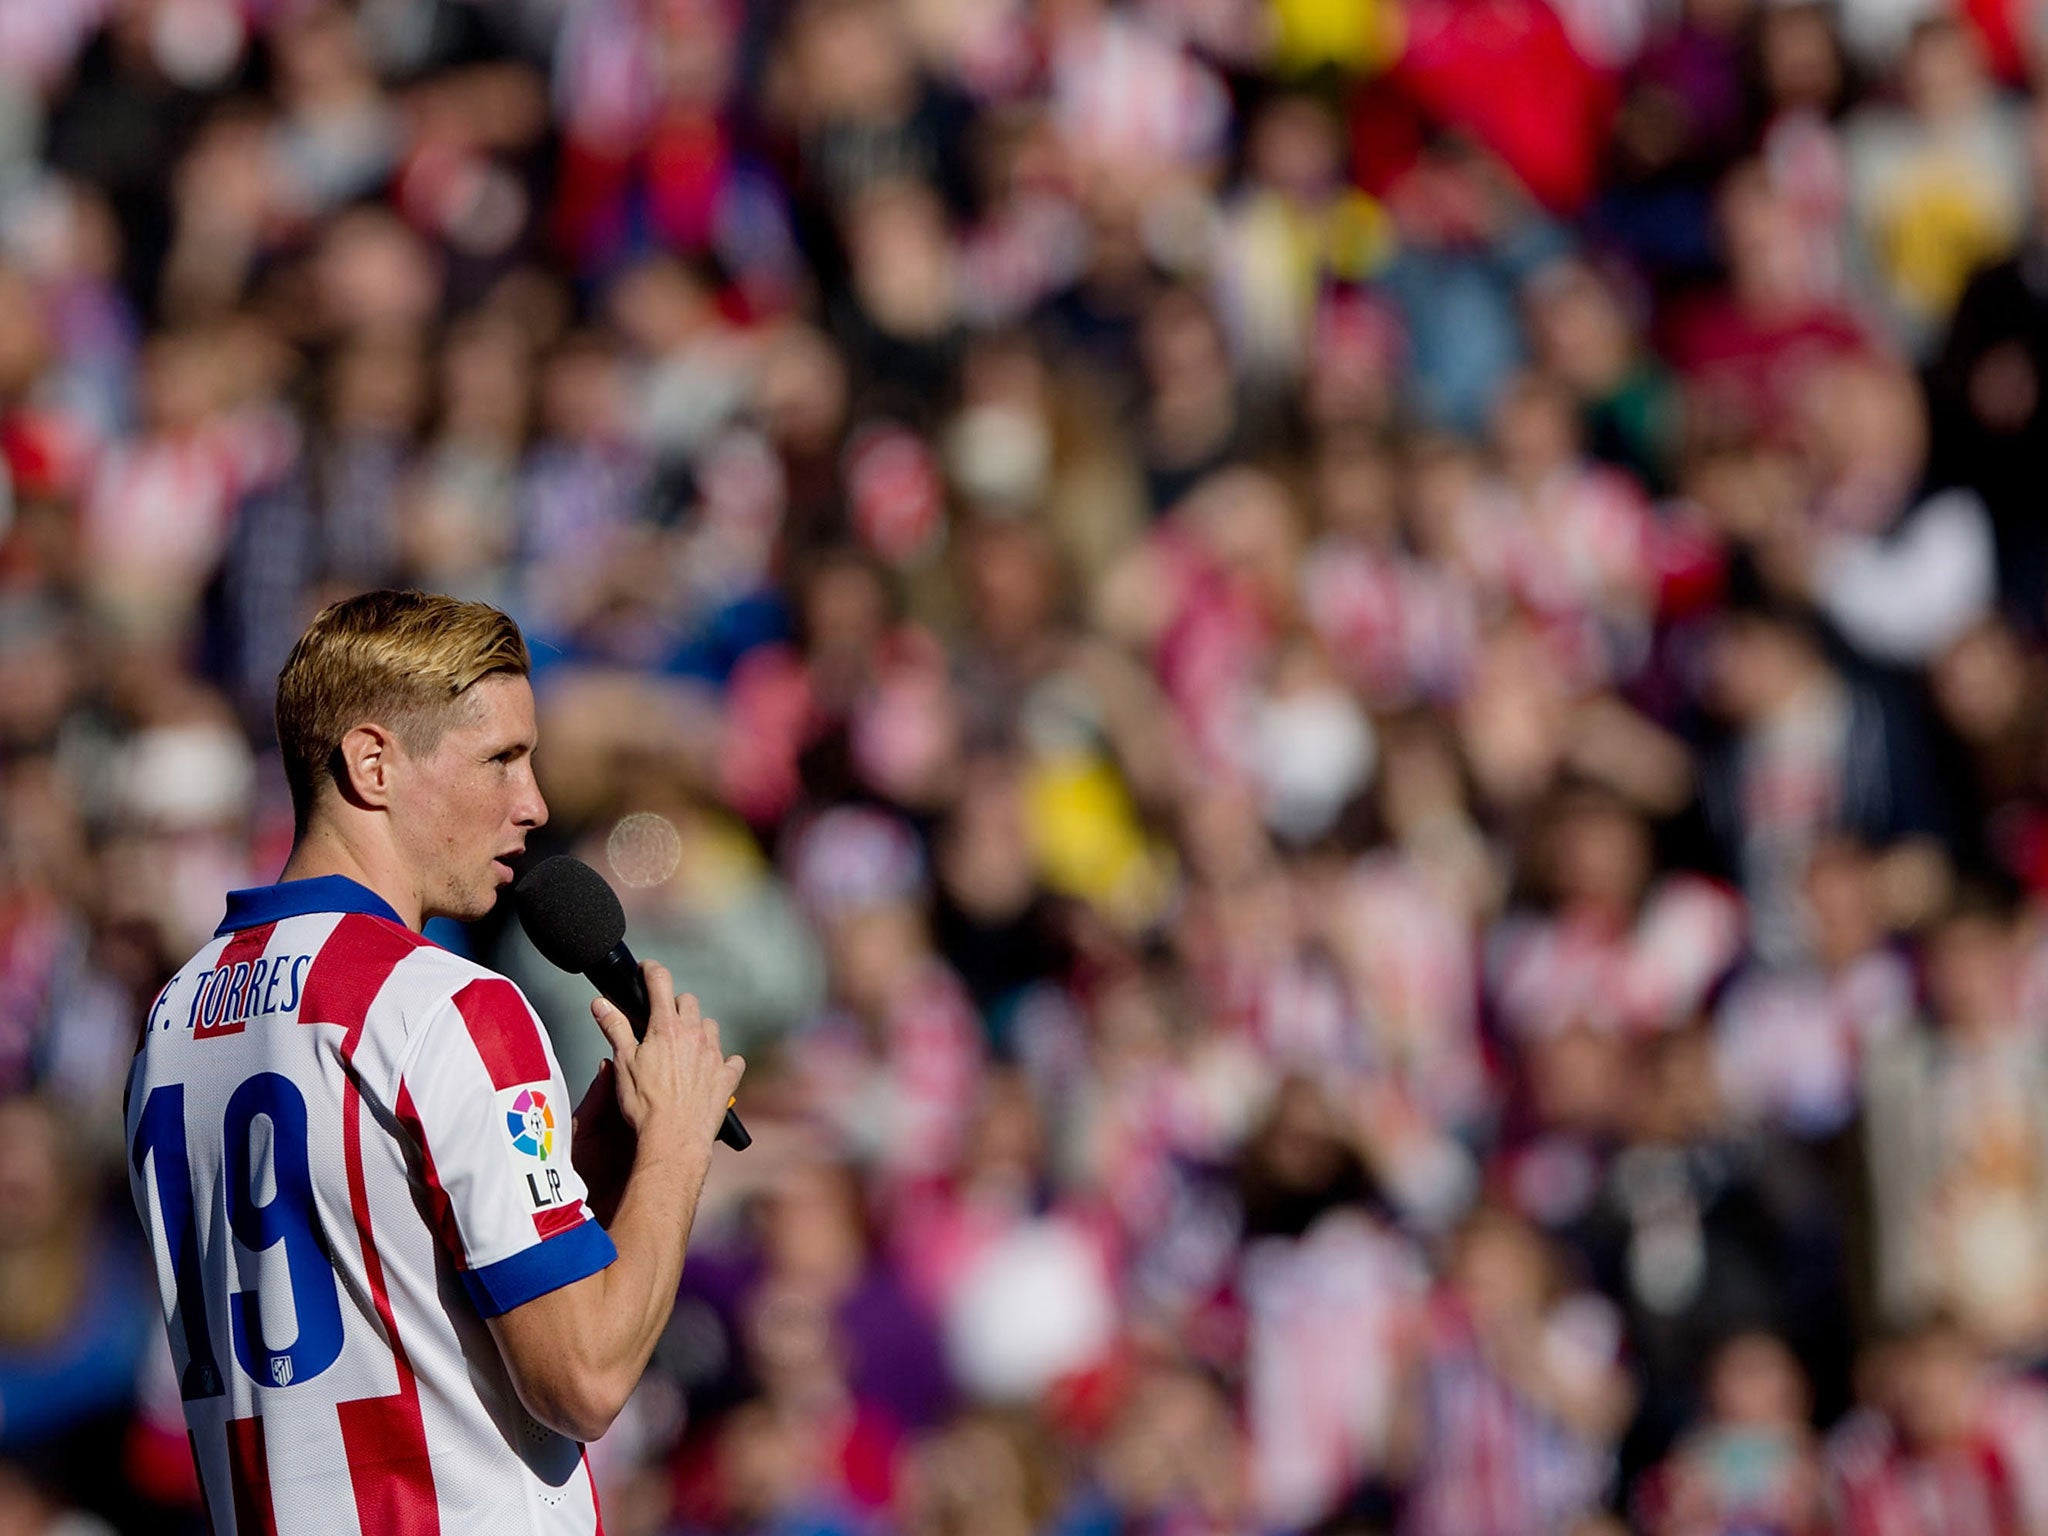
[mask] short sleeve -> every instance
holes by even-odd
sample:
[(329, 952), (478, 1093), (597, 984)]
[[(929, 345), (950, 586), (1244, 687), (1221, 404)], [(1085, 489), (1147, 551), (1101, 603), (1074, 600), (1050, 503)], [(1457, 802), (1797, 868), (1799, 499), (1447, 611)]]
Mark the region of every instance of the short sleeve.
[(571, 1119), (566, 1084), (541, 1025), (523, 995), (506, 979), (485, 976), (464, 986), (428, 1020), (401, 1076), (396, 1105), (398, 1120), (418, 1145), (430, 1209), (440, 1241), (460, 1271), (469, 1296), (482, 1315), (491, 1318), (604, 1268), (617, 1257), (612, 1240), (590, 1213), (570, 1156)]

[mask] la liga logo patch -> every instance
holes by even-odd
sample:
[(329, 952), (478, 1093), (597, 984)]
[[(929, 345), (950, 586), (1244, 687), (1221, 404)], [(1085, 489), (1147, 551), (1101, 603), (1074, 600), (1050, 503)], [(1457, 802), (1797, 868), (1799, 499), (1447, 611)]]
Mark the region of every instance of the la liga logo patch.
[(545, 1094), (536, 1087), (518, 1090), (506, 1110), (506, 1122), (508, 1134), (515, 1149), (532, 1158), (544, 1160), (551, 1156), (555, 1118)]

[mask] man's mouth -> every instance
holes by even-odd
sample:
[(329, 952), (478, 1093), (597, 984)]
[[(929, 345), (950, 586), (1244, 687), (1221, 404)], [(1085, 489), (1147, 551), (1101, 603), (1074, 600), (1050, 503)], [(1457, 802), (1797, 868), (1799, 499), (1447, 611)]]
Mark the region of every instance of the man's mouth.
[(516, 875), (518, 862), (524, 855), (525, 850), (521, 848), (498, 854), (491, 861), (493, 868), (501, 873), (503, 882), (509, 883)]

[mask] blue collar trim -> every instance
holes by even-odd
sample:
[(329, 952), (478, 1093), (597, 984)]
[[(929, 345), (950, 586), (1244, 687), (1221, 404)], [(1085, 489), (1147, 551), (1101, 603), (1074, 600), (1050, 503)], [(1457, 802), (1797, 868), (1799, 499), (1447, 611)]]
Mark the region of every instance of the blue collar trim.
[(396, 910), (377, 893), (343, 875), (329, 875), (228, 892), (224, 919), (215, 931), (216, 937), (292, 917), (329, 912), (361, 914), (376, 917), (404, 926)]

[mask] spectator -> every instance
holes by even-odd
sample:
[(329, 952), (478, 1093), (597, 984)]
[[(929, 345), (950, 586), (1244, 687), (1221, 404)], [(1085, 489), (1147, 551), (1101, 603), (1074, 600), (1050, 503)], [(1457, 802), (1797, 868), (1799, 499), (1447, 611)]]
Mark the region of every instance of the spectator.
[(8, 1299), (0, 1338), (0, 1456), (34, 1465), (69, 1497), (125, 1519), (123, 1484), (105, 1477), (104, 1446), (134, 1393), (150, 1335), (149, 1301), (135, 1259), (121, 1250), (125, 1239), (105, 1230), (75, 1182), (77, 1165), (54, 1108), (34, 1098), (0, 1100), (0, 1126), (12, 1151), (0, 1193), (0, 1218), (6, 1234), (0, 1253), (0, 1294)]
[(1496, 1005), (1509, 1028), (1521, 1037), (1555, 1033), (1577, 1025), (1628, 1033), (1651, 1033), (1689, 1021), (1733, 962), (1742, 942), (1738, 904), (1724, 889), (1698, 878), (1676, 874), (1651, 887), (1651, 832), (1639, 814), (1612, 796), (1592, 791), (1559, 794), (1547, 808), (1541, 880), (1554, 905), (1547, 915), (1510, 916), (1499, 930), (1491, 968)]
[(2037, 109), (2029, 117), (2026, 131), (2030, 219), (2020, 234), (2020, 253), (1980, 268), (1962, 290), (1944, 346), (1930, 374), (1932, 404), (1943, 429), (1937, 440), (1954, 458), (1942, 470), (1976, 487), (1985, 498), (1999, 530), (2000, 591), (2029, 632), (2038, 627), (2048, 593), (2048, 548), (2024, 498), (2024, 465), (2042, 429), (2041, 388), (2043, 350), (2036, 285), (2030, 279), (2042, 237), (2044, 201), (2038, 191), (2044, 168), (2044, 120)]
[(1727, 1536), (1736, 1531), (1758, 1529), (1802, 1536), (1822, 1530), (1820, 1449), (1809, 1427), (1810, 1396), (1797, 1362), (1781, 1340), (1768, 1333), (1738, 1334), (1717, 1349), (1706, 1372), (1708, 1418), (1683, 1441), (1657, 1474), (1643, 1501), (1646, 1526), (1661, 1536)]
[(1718, 189), (1717, 224), (1728, 279), (1725, 291), (1674, 304), (1668, 319), (1668, 351), (1687, 386), (1690, 408), (1702, 433), (1777, 435), (1791, 418), (1791, 409), (1805, 397), (1806, 372), (1821, 360), (1857, 351), (1867, 342), (1864, 328), (1843, 308), (1839, 292), (1812, 260), (1808, 223), (1801, 223), (1795, 190), (1776, 183), (1763, 165), (1742, 161), (1727, 174)]
[(1913, 1308), (1941, 1307), (1995, 1346), (2025, 1354), (2047, 1327), (2032, 1211), (2043, 1187), (2032, 1098), (2025, 1087), (2039, 1069), (2036, 1026), (2016, 986), (2014, 914), (1995, 894), (1965, 890), (1930, 938), (1928, 989), (1933, 1028), (1892, 1037), (1870, 1059), (1867, 1127), (1879, 1241), (1881, 1294), (1893, 1316), (1910, 1315)]
[(1921, 739), (1904, 710), (1873, 685), (1848, 679), (1829, 664), (1810, 620), (1798, 613), (1765, 605), (1732, 612), (1721, 622), (1712, 657), (1714, 703), (1736, 729), (1731, 741), (1705, 764), (1701, 796), (1708, 821), (1750, 905), (1750, 939), (1760, 955), (1772, 961), (1797, 955), (1805, 941), (1799, 920), (1799, 884), (1812, 850), (1824, 835), (1846, 831), (1880, 847), (1935, 831), (1944, 816)]
[(1924, 351), (1935, 327), (1943, 323), (1973, 268), (2004, 255), (2019, 232), (2028, 194), (2019, 119), (1994, 91), (1977, 38), (1957, 19), (1932, 14), (1916, 23), (1901, 66), (1903, 109), (1872, 106), (1851, 122), (1847, 134), (1852, 213), (1878, 291), (1914, 353)]
[(1500, 1532), (1563, 1527), (1598, 1508), (1611, 1472), (1614, 1444), (1629, 1411), (1630, 1390), (1618, 1361), (1619, 1322), (1602, 1300), (1567, 1288), (1556, 1255), (1538, 1234), (1508, 1215), (1482, 1210), (1464, 1227), (1418, 1354), (1407, 1414), (1415, 1477), (1403, 1528), (1420, 1533)]
[(1626, 1311), (1642, 1396), (1625, 1453), (1630, 1471), (1662, 1456), (1681, 1426), (1695, 1416), (1716, 1342), (1747, 1329), (1773, 1329), (1796, 1341), (1801, 1368), (1835, 1406), (1844, 1394), (1849, 1355), (1840, 1232), (1814, 1168), (1793, 1147), (1754, 1136), (1738, 1142), (1725, 1134), (1704, 1033), (1688, 1032), (1663, 1037), (1638, 1050), (1640, 1091), (1631, 1099), (1623, 1146), (1608, 1164), (1606, 1179), (1578, 1235), (1606, 1294), (1616, 1297)]
[(1863, 1365), (1865, 1405), (1834, 1431), (1827, 1448), (1826, 1502), (1831, 1526), (1853, 1536), (1892, 1529), (1933, 1532), (1957, 1529), (1962, 1523), (1987, 1531), (2016, 1532), (2033, 1528), (2037, 1512), (2026, 1491), (2031, 1480), (2009, 1435), (2011, 1421), (2002, 1410), (2009, 1400), (1966, 1333), (1938, 1318), (1870, 1351)]
[(1538, 364), (1576, 398), (1585, 445), (1594, 458), (1625, 470), (1651, 492), (1661, 493), (1670, 487), (1681, 425), (1681, 407), (1675, 381), (1661, 361), (1643, 347), (1615, 285), (1599, 271), (1581, 262), (1564, 261), (1535, 275), (1527, 289), (1531, 330)]
[(1872, 1055), (1911, 1028), (1915, 1009), (1915, 978), (1901, 954), (1887, 945), (1879, 861), (1866, 849), (1846, 838), (1822, 844), (1813, 854), (1803, 882), (1803, 911), (1810, 936), (1810, 960), (1748, 967), (1723, 997), (1716, 1012), (1718, 1078), (1744, 1123), (1765, 1122), (1804, 1140), (1825, 1140), (1852, 1123), (1861, 1105), (1863, 1068)]
[(1963, 487), (1923, 495), (1926, 461), (1925, 410), (1919, 391), (1902, 369), (1872, 360), (1831, 363), (1813, 377), (1805, 430), (1821, 486), (1812, 521), (1813, 543), (1806, 574), (1816, 604), (1860, 655), (1883, 665), (1923, 665), (1987, 611), (1996, 593), (1992, 531), (1980, 499)]

